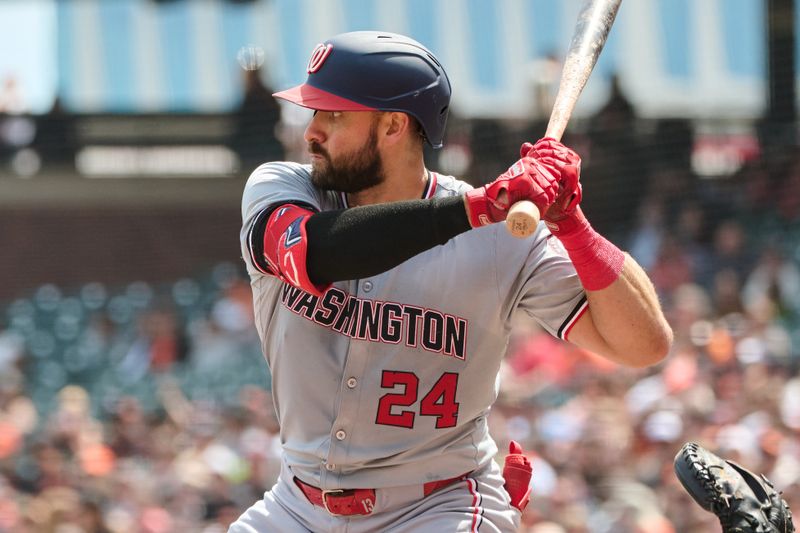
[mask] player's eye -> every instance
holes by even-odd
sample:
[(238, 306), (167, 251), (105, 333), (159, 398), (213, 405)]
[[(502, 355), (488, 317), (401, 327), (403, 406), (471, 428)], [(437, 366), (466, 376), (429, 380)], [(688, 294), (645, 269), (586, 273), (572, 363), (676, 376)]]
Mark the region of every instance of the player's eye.
[(334, 118), (338, 118), (342, 116), (343, 112), (339, 111), (332, 111), (331, 113), (331, 117)]

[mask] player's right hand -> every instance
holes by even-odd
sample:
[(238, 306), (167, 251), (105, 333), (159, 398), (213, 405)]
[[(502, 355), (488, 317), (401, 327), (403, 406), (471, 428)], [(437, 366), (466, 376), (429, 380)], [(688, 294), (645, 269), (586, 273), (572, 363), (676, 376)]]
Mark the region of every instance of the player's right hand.
[(560, 234), (567, 228), (573, 226), (571, 218), (582, 218), (579, 207), (582, 197), (582, 189), (580, 181), (581, 158), (575, 151), (569, 148), (562, 143), (551, 138), (543, 138), (533, 145), (526, 143), (522, 148), (523, 153), (536, 159), (558, 176), (559, 188), (558, 196), (547, 211), (542, 211), (543, 219), (554, 234)]
[[(525, 143), (521, 149), (521, 153), (535, 158), (554, 172), (558, 176), (559, 188), (559, 195), (548, 211), (555, 217), (557, 212), (568, 215), (575, 211), (582, 198), (582, 187), (580, 182), (581, 158), (575, 151), (555, 139), (546, 137), (541, 139), (535, 144)], [(544, 213), (546, 219), (548, 213)]]
[(559, 170), (544, 164), (535, 157), (527, 155), (529, 143), (525, 144), (521, 152), (522, 157), (494, 181), (484, 186), (467, 192), (465, 198), (468, 217), (473, 228), (505, 220), (509, 209), (515, 203), (522, 200), (532, 201), (541, 212), (546, 212), (555, 200), (559, 192)]

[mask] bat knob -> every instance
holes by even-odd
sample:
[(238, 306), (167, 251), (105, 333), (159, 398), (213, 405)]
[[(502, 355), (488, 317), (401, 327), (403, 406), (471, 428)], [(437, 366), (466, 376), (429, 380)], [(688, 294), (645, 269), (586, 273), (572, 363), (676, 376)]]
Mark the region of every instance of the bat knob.
[(525, 238), (532, 234), (537, 228), (540, 218), (540, 212), (535, 204), (527, 200), (523, 200), (512, 205), (506, 219), (507, 230), (514, 236), (520, 238)]

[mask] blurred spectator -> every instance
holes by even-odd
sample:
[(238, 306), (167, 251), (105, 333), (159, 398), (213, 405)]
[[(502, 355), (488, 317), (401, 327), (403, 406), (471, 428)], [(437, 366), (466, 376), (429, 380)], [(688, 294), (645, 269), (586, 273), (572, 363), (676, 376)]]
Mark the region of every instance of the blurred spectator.
[(121, 376), (127, 381), (132, 382), (139, 381), (148, 370), (157, 372), (166, 371), (174, 364), (184, 360), (187, 354), (187, 344), (184, 332), (179, 326), (177, 317), (172, 309), (168, 308), (155, 309), (146, 312), (139, 319), (137, 336), (120, 363)]
[(644, 269), (649, 271), (656, 263), (664, 237), (665, 226), (663, 205), (656, 197), (649, 197), (642, 202), (638, 208), (637, 221), (631, 234), (628, 248), (630, 253)]
[(25, 103), (17, 81), (15, 76), (9, 74), (2, 82), (0, 89), (0, 113), (17, 115), (27, 112), (27, 107)]
[(791, 321), (796, 321), (800, 316), (800, 268), (794, 263), (788, 261), (776, 246), (770, 246), (764, 249), (755, 267), (746, 280), (742, 292), (742, 298), (746, 308), (753, 309), (757, 306), (764, 304), (773, 306), (776, 316)]
[(42, 158), (43, 165), (52, 169), (69, 169), (74, 163), (74, 158), (77, 151), (77, 142), (75, 128), (75, 117), (63, 109), (60, 97), (56, 97), (50, 110), (45, 114), (37, 117), (36, 135), (33, 146)]
[(690, 199), (684, 201), (677, 211), (675, 222), (675, 234), (680, 246), (685, 249), (689, 257), (695, 281), (707, 288), (711, 286), (711, 280), (713, 273), (712, 259), (709, 250), (709, 220), (706, 214), (706, 210), (696, 201)]
[(736, 271), (730, 268), (726, 268), (716, 272), (713, 278), (712, 297), (716, 312), (719, 316), (724, 316), (736, 313), (741, 313), (743, 309), (740, 298), (741, 288), (741, 283), (739, 275)]
[(675, 291), (678, 287), (691, 282), (694, 278), (693, 264), (690, 256), (673, 235), (668, 235), (663, 239), (654, 263), (649, 271), (650, 276), (658, 292), (663, 296), (667, 296)]
[(34, 140), (36, 133), (36, 124), (28, 114), (28, 109), (16, 79), (13, 75), (9, 75), (3, 81), (0, 90), (0, 159), (8, 157), (12, 170), (18, 175), (29, 177), (39, 171), (40, 165), (40, 158), (36, 152), (28, 148)]
[(584, 173), (591, 178), (591, 186), (584, 187), (582, 206), (598, 231), (613, 238), (622, 238), (637, 216), (637, 209), (645, 193), (648, 173), (648, 162), (643, 156), (643, 147), (636, 131), (636, 116), (633, 106), (623, 92), (619, 78), (615, 75), (610, 81), (610, 95), (607, 102), (591, 119), (588, 133), (590, 146), (587, 152)]
[(134, 457), (149, 454), (151, 450), (150, 424), (147, 419), (140, 403), (134, 396), (124, 396), (117, 402), (115, 410), (110, 416), (110, 421), (108, 429), (108, 438), (112, 451), (119, 457)]
[(730, 270), (740, 281), (746, 278), (753, 266), (754, 257), (750, 249), (747, 245), (747, 236), (740, 222), (736, 220), (730, 219), (719, 224), (714, 232), (710, 261), (712, 272), (718, 273), (724, 270)]
[(502, 120), (492, 118), (471, 119), (472, 128), (468, 150), (471, 155), (471, 164), (467, 173), (470, 183), (476, 186), (480, 186), (492, 180), (496, 176), (506, 170), (508, 161), (515, 161), (519, 156), (519, 147), (522, 141), (517, 144), (511, 143), (498, 145), (496, 138), (509, 138), (509, 128)]
[(777, 211), (782, 222), (786, 225), (786, 229), (794, 229), (793, 235), (798, 236), (797, 228), (800, 224), (800, 158), (795, 158), (791, 165), (787, 174), (782, 184), (777, 191)]
[(2, 327), (2, 323), (0, 323), (0, 376), (4, 376), (16, 372), (16, 368), (23, 356), (24, 352), (25, 338), (16, 332)]
[(242, 101), (236, 113), (236, 131), (234, 137), (234, 148), (241, 158), (243, 167), (248, 173), (261, 163), (268, 161), (282, 161), (285, 157), (283, 147), (277, 135), (277, 127), (281, 120), (281, 108), (276, 99), (272, 97), (273, 90), (264, 83), (264, 72), (260, 69), (253, 70), (243, 70), (244, 82), (244, 92)]
[(555, 52), (551, 52), (530, 62), (526, 67), (531, 88), (532, 98), (534, 105), (534, 114), (537, 119), (546, 120), (550, 115), (558, 88), (563, 66)]
[(689, 172), (691, 167), (690, 162), (694, 140), (694, 134), (692, 125), (689, 119), (679, 118), (667, 118), (656, 121), (656, 129), (654, 134), (651, 138), (651, 144), (648, 159), (657, 167)]

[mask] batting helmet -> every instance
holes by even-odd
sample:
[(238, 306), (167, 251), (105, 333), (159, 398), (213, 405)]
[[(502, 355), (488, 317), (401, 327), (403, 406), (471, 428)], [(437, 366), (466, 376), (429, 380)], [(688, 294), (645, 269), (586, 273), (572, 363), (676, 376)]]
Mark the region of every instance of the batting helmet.
[(372, 110), (405, 112), (417, 119), (429, 144), (435, 148), (441, 148), (446, 123), (451, 93), (449, 80), (442, 66), (432, 53), (415, 40), (399, 34), (371, 31), (342, 33), (315, 47), (307, 67), (308, 76), (305, 83), (273, 95), (314, 110), (331, 111), (363, 111)]

